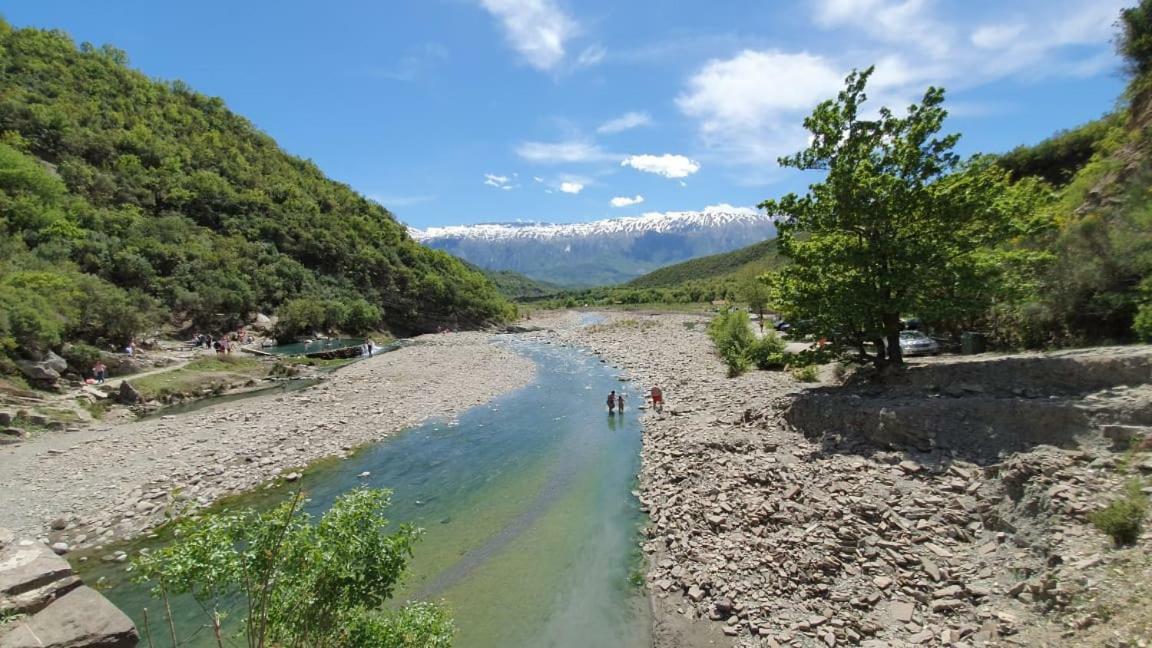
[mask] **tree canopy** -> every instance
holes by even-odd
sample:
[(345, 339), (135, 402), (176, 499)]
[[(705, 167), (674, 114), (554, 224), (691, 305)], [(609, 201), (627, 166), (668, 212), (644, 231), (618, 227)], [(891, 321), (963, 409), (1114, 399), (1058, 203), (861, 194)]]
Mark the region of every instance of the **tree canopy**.
[[(904, 117), (883, 106), (874, 117), (864, 111), (865, 89), (872, 70), (851, 73), (837, 99), (822, 102), (803, 123), (812, 136), (809, 148), (779, 162), (784, 166), (824, 172), (823, 180), (812, 185), (807, 196), (792, 194), (760, 205), (779, 219), (779, 250), (790, 262), (773, 282), (783, 311), (818, 335), (852, 342), (875, 341), (880, 361), (903, 362), (899, 342), (902, 315), (925, 315), (943, 308), (954, 310), (968, 301), (986, 302), (979, 297), (987, 269), (980, 264), (975, 253), (1012, 234), (1016, 218), (1033, 208), (1012, 186), (1008, 172), (982, 157), (963, 163), (953, 150), (959, 135), (940, 135), (945, 116), (943, 89), (929, 88), (920, 102), (909, 107)], [(987, 303), (969, 304), (976, 311)]]

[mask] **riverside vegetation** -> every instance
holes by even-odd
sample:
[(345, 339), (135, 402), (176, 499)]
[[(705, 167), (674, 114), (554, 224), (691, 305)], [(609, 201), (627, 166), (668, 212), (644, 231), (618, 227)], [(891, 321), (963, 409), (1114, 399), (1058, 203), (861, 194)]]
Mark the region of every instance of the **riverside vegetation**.
[(840, 96), (821, 105), (805, 122), (814, 143), (800, 154), (781, 160), (783, 165), (829, 172), (810, 194), (765, 201), (761, 206), (780, 218), (780, 238), (741, 250), (669, 266), (621, 286), (557, 296), (552, 305), (676, 302), (747, 301), (747, 279), (757, 276), (773, 292), (767, 309), (783, 315), (799, 332), (825, 338), (853, 350), (864, 342), (900, 357), (892, 338), (900, 316), (915, 316), (938, 335), (957, 338), (962, 331), (981, 331), (995, 349), (1025, 349), (1152, 340), (1152, 211), (1147, 193), (1152, 180), (1152, 36), (1152, 9), (1147, 1), (1121, 13), (1117, 45), (1132, 78), (1116, 112), (1058, 134), (1036, 145), (962, 160), (952, 151), (959, 135), (942, 133), (944, 91), (931, 88), (904, 118), (884, 110), (877, 119), (865, 117), (868, 70), (853, 75)]
[(387, 210), (326, 177), (313, 163), (285, 154), (273, 140), (215, 98), (198, 93), (180, 81), (159, 82), (129, 68), (126, 53), (110, 46), (76, 45), (60, 30), (14, 29), (0, 18), (0, 215), (0, 372), (15, 373), (9, 358), (32, 357), (71, 341), (118, 349), (139, 333), (172, 324), (211, 331), (232, 330), (255, 312), (278, 313), (284, 337), (335, 328), (352, 334), (385, 328), (404, 333), (435, 330), (439, 326), (476, 326), (513, 317), (514, 309), (484, 276), (453, 257), (417, 244)]

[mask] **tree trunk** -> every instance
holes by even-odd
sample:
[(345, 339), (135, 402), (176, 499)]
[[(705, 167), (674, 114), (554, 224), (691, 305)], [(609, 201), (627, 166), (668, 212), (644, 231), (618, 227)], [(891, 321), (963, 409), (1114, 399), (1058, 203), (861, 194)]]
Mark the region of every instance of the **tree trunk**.
[(883, 315), (883, 320), (888, 349), (888, 355), (889, 363), (893, 365), (900, 366), (904, 364), (900, 343), (901, 321), (898, 313), (887, 313)]
[(873, 343), (877, 349), (874, 364), (878, 369), (883, 367), (887, 362), (886, 344), (884, 338), (874, 338)]

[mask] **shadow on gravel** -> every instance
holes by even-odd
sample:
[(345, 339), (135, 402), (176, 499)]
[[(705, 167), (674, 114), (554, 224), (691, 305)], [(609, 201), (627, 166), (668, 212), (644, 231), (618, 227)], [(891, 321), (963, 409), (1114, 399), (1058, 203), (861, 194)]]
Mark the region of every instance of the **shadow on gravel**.
[(1034, 356), (924, 363), (885, 377), (843, 385), (810, 389), (796, 397), (784, 415), (789, 424), (810, 438), (824, 438), (826, 452), (869, 454), (874, 449), (906, 449), (942, 457), (951, 457), (982, 465), (996, 464), (1008, 455), (1044, 445), (1073, 449), (1085, 444), (1102, 445), (1101, 427), (1107, 425), (1146, 425), (1152, 422), (1152, 406), (1144, 389), (1152, 380), (1152, 354), (1147, 347), (1096, 354), (1082, 353), (1057, 356)]

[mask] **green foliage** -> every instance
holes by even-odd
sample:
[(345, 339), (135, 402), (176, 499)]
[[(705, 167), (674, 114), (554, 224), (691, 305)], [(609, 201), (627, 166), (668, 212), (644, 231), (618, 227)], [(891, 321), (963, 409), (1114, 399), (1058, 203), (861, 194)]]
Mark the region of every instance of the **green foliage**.
[(547, 282), (536, 280), (516, 272), (510, 271), (481, 270), (501, 294), (510, 299), (516, 300), (531, 299), (539, 299), (555, 295), (563, 292), (563, 287)]
[(786, 343), (773, 332), (769, 332), (753, 342), (748, 351), (749, 360), (759, 369), (764, 370), (781, 369), (788, 364), (788, 356), (785, 352)]
[[(441, 325), (468, 327), (508, 319), (515, 311), (484, 276), (453, 257), (417, 244), (387, 210), (324, 176), (313, 163), (290, 156), (221, 101), (192, 91), (186, 84), (157, 82), (126, 67), (127, 55), (112, 47), (77, 46), (60, 31), (0, 28), (0, 214), (0, 290), (4, 304), (23, 304), (3, 311), (0, 342), (5, 348), (32, 351), (75, 338), (102, 345), (118, 344), (160, 322), (162, 313), (203, 330), (225, 330), (244, 323), (252, 312), (273, 312), (292, 299), (318, 297), (327, 304), (323, 326), (347, 327), (350, 333), (389, 327), (404, 332), (430, 331)], [(35, 285), (13, 281), (13, 273), (38, 272)], [(26, 298), (39, 290), (40, 300)]]
[(158, 596), (189, 592), (213, 614), (235, 602), (242, 616), (243, 637), (249, 646), (379, 646), (412, 648), (450, 645), (454, 628), (444, 611), (427, 604), (416, 604), (388, 613), (381, 609), (394, 593), (420, 532), (406, 524), (390, 534), (384, 513), (389, 503), (388, 491), (361, 489), (342, 495), (316, 524), (299, 508), (301, 496), (266, 513), (222, 513), (189, 520), (179, 526), (174, 544), (134, 560), (138, 581), (154, 583)]
[(719, 314), (710, 322), (708, 333), (715, 346), (718, 353), (728, 367), (730, 377), (738, 376), (748, 370), (752, 363), (750, 353), (757, 340), (751, 329), (747, 312), (740, 310), (729, 310)]
[(1145, 303), (1140, 306), (1134, 319), (1133, 328), (1139, 339), (1143, 342), (1148, 343), (1152, 342), (1152, 303)]
[(880, 108), (878, 120), (860, 118), (870, 69), (850, 74), (838, 99), (823, 102), (803, 124), (812, 134), (810, 148), (780, 161), (783, 166), (826, 172), (824, 180), (811, 186), (808, 196), (789, 195), (760, 205), (779, 219), (779, 251), (793, 263), (783, 267), (772, 280), (775, 301), (793, 321), (805, 321), (811, 333), (832, 339), (848, 337), (878, 341), (878, 361), (902, 362), (899, 339), (901, 314), (910, 313), (950, 319), (982, 312), (990, 297), (982, 293), (990, 265), (978, 263), (975, 253), (1002, 241), (1015, 232), (1016, 221), (1034, 212), (1037, 191), (1013, 191), (1007, 171), (979, 157), (962, 166), (953, 150), (959, 135), (938, 135), (946, 114), (943, 90), (929, 87), (920, 103), (909, 107), (906, 117), (897, 117), (887, 108)]
[(1134, 543), (1139, 537), (1148, 506), (1147, 498), (1141, 490), (1141, 483), (1137, 478), (1128, 483), (1125, 494), (1120, 498), (1112, 501), (1104, 508), (1091, 514), (1090, 519), (1099, 530), (1111, 537), (1117, 546)]
[(998, 158), (997, 163), (1009, 171), (1016, 180), (1029, 177), (1038, 177), (1055, 186), (1064, 186), (1090, 161), (1110, 131), (1120, 125), (1121, 115), (1117, 113), (1059, 133), (1033, 146), (1021, 146)]
[(1119, 24), (1121, 29), (1117, 42), (1119, 52), (1124, 56), (1130, 68), (1130, 72), (1135, 76), (1145, 76), (1152, 70), (1152, 0), (1140, 0), (1136, 6), (1121, 11)]
[[(775, 239), (771, 239), (730, 252), (703, 257), (664, 267), (628, 282), (627, 287), (641, 289), (655, 288), (693, 290), (701, 291), (700, 298), (692, 301), (707, 301), (726, 298), (733, 285), (746, 278), (757, 276), (780, 266), (783, 262), (777, 252)], [(705, 288), (709, 288), (707, 295), (703, 294)]]
[(795, 368), (791, 372), (794, 379), (801, 382), (819, 382), (818, 367), (815, 365), (806, 365)]

